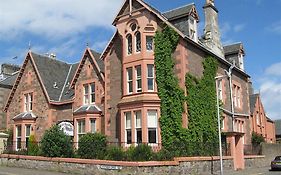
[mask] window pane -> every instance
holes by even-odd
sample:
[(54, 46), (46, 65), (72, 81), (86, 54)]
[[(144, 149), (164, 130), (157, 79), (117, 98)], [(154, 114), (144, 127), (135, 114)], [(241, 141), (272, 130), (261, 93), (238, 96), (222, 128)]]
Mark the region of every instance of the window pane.
[(142, 129), (137, 129), (136, 134), (137, 132), (137, 143), (142, 143)]
[(137, 32), (136, 37), (136, 52), (140, 52), (141, 50), (141, 36), (140, 32)]
[(154, 90), (154, 86), (153, 79), (148, 79), (148, 90)]
[(21, 125), (17, 126), (17, 137), (20, 137), (21, 135)]
[(87, 83), (85, 86), (84, 84), (84, 94), (89, 94), (89, 88)]
[(33, 98), (33, 94), (31, 92), (29, 95), (29, 110), (32, 111), (32, 106)]
[(78, 133), (80, 134), (81, 133), (85, 133), (85, 120), (81, 120), (79, 121), (78, 122)]
[(154, 90), (154, 65), (150, 64), (148, 65), (147, 66), (147, 82), (148, 90)]
[(136, 128), (141, 128), (141, 111), (137, 111), (136, 113), (135, 111), (136, 123)]
[(132, 68), (127, 68), (127, 78), (128, 80), (132, 80)]
[(132, 142), (131, 129), (127, 129), (129, 130), (126, 130), (126, 134), (127, 140), (126, 139), (127, 144), (131, 144)]
[(157, 127), (157, 111), (156, 110), (154, 111), (148, 111), (147, 116), (148, 127)]
[(127, 37), (127, 53), (128, 55), (132, 54), (132, 37), (133, 36), (129, 35)]
[(126, 112), (125, 115), (126, 120), (126, 124), (125, 128), (127, 129), (131, 128), (131, 112)]
[(148, 65), (147, 66), (148, 70), (147, 75), (149, 77), (154, 77), (154, 65), (150, 64)]
[(96, 120), (95, 119), (91, 119), (90, 122), (91, 129), (91, 133), (95, 133), (96, 131)]
[(146, 50), (148, 51), (152, 51), (153, 49), (153, 36), (146, 36)]
[(133, 88), (132, 75), (132, 68), (127, 68), (127, 89), (128, 93), (132, 93), (133, 92)]
[(26, 135), (27, 137), (30, 136), (31, 129), (31, 125), (26, 125)]
[(84, 104), (89, 104), (89, 87), (87, 83), (85, 86), (84, 84)]
[(90, 84), (91, 90), (91, 103), (94, 103), (95, 101), (95, 84), (93, 83)]
[(141, 66), (136, 66), (135, 70), (136, 68), (136, 84), (137, 88), (136, 86), (137, 90), (136, 88), (137, 92), (141, 92), (142, 91), (142, 87), (141, 74)]
[(156, 129), (149, 129), (148, 132), (148, 142), (151, 143), (156, 143)]

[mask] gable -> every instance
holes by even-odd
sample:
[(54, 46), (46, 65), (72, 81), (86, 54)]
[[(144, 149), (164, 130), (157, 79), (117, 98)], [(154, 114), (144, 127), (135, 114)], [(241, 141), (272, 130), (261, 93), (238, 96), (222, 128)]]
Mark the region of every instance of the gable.
[(16, 98), (19, 100), (20, 97), (19, 96), (25, 91), (37, 89), (37, 91), (41, 91), (43, 96), (45, 96), (48, 101), (49, 99), (49, 98), (48, 94), (47, 94), (39, 74), (32, 58), (29, 51), (26, 57), (21, 69), (20, 70), (12, 89), (10, 93), (5, 106), (4, 111), (7, 111), (13, 99)]
[[(104, 68), (103, 60), (100, 59), (100, 54), (87, 48), (85, 51), (81, 60), (74, 75), (71, 83), (71, 87), (74, 88), (75, 85), (79, 78), (80, 77), (89, 77), (89, 74), (93, 76), (103, 82), (104, 82), (104, 77), (102, 72), (104, 72), (105, 71), (100, 69), (102, 68), (103, 70)], [(96, 58), (97, 57), (99, 58)]]

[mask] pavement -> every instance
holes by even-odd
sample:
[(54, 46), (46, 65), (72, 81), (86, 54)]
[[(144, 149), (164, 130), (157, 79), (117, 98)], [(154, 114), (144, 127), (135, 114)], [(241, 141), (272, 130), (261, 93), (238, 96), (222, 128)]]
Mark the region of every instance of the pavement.
[[(269, 166), (267, 166), (265, 167), (253, 168), (249, 169), (249, 168), (244, 170), (236, 171), (226, 171), (225, 170), (224, 175), (281, 175), (281, 171), (271, 171)], [(218, 175), (220, 175), (219, 173)]]

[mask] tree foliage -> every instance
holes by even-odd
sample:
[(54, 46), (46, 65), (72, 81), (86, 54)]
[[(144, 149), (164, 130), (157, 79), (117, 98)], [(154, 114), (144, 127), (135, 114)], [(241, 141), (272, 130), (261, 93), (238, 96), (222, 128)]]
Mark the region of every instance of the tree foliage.
[(81, 158), (94, 159), (103, 159), (105, 155), (107, 143), (106, 136), (103, 135), (99, 133), (87, 133), (87, 134), (81, 137), (78, 144), (79, 146), (78, 150), (78, 154)]
[(35, 156), (37, 156), (39, 153), (39, 148), (38, 143), (37, 143), (34, 135), (30, 135), (28, 143), (28, 150), (27, 148), (28, 152), (28, 155)]
[(252, 135), (252, 140), (251, 141), (253, 145), (259, 145), (263, 142), (265, 142), (265, 140), (262, 135), (258, 134), (255, 132), (253, 132)]
[(52, 157), (72, 157), (73, 155), (73, 148), (72, 144), (71, 139), (68, 135), (67, 137), (64, 132), (56, 125), (55, 125), (50, 128), (51, 129), (46, 130), (41, 141), (41, 148), (42, 154), (43, 156)]

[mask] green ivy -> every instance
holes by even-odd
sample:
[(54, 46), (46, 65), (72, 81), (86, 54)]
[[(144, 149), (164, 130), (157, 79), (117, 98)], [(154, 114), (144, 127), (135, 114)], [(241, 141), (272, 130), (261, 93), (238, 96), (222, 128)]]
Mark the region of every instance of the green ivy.
[(172, 151), (174, 144), (181, 141), (179, 136), (181, 135), (182, 120), (183, 106), (184, 98), (184, 94), (183, 90), (179, 86), (178, 80), (174, 73), (174, 66), (175, 64), (172, 58), (172, 54), (176, 48), (179, 38), (178, 34), (172, 29), (167, 27), (162, 31), (158, 31), (155, 36), (155, 48), (154, 52), (155, 56), (156, 78), (158, 89), (158, 94), (161, 100), (161, 113), (160, 124), (161, 130), (162, 146), (168, 150)]
[[(156, 79), (158, 90), (158, 94), (161, 100), (161, 116), (160, 121), (162, 145), (166, 150), (173, 152), (173, 154), (177, 156), (188, 155), (210, 155), (214, 154), (217, 148), (218, 142), (216, 115), (216, 97), (215, 82), (214, 78), (217, 70), (217, 64), (216, 60), (210, 57), (204, 59), (203, 63), (204, 71), (202, 79), (198, 79), (190, 74), (186, 74), (186, 87), (188, 96), (185, 97), (184, 92), (179, 85), (178, 79), (175, 75), (174, 70), (174, 60), (172, 56), (178, 44), (179, 36), (174, 30), (169, 27), (165, 27), (162, 31), (158, 31), (155, 36), (155, 53)], [(186, 101), (188, 105), (188, 116), (189, 122), (188, 129), (182, 127), (182, 123), (183, 105)]]
[[(194, 149), (200, 150), (199, 154), (202, 155), (206, 154), (211, 155), (215, 154), (218, 147), (218, 129), (217, 120), (216, 95), (215, 80), (214, 78), (216, 74), (218, 65), (216, 60), (211, 57), (207, 57), (209, 58), (204, 59), (203, 64), (204, 70), (203, 75), (201, 79), (199, 79), (189, 73), (186, 76), (186, 87), (188, 96), (186, 98), (187, 103), (188, 107), (188, 119), (189, 123), (188, 125), (190, 137), (190, 143)], [(209, 145), (206, 148), (206, 142)], [(192, 143), (197, 143), (193, 145)]]

